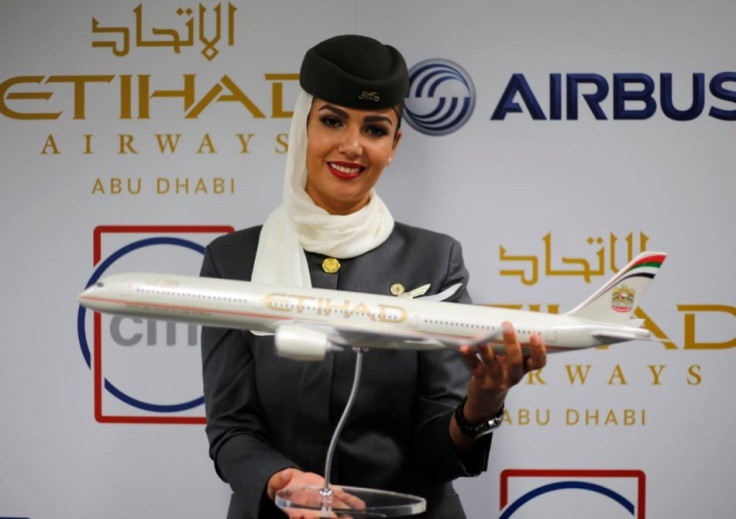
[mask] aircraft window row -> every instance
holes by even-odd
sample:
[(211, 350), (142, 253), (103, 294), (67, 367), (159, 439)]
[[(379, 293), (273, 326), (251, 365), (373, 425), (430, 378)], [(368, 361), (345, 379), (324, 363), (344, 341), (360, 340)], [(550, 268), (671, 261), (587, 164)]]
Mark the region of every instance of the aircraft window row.
[(539, 331), (521, 330), (516, 330), (516, 333), (522, 335), (528, 335), (535, 334), (535, 333), (541, 336), (543, 334)]
[(242, 303), (246, 303), (247, 299), (242, 298), (205, 295), (200, 293), (180, 292), (168, 290), (143, 288), (139, 287), (135, 289), (137, 292), (157, 294), (158, 295), (165, 295), (174, 296), (172, 295), (185, 296), (190, 298), (199, 299), (233, 302)]
[(432, 324), (446, 326), (454, 326), (458, 327), (479, 329), (492, 331), (495, 330), (495, 326), (474, 323), (445, 321), (437, 319), (425, 319), (425, 324)]
[[(446, 326), (453, 326), (467, 328), (479, 329), (489, 331), (496, 331), (496, 326), (469, 323), (445, 321), (437, 319), (425, 319), (425, 324), (432, 324)], [(516, 330), (517, 334), (522, 335), (530, 335), (535, 333), (541, 336), (542, 335), (541, 331), (532, 331), (524, 329), (520, 330)]]

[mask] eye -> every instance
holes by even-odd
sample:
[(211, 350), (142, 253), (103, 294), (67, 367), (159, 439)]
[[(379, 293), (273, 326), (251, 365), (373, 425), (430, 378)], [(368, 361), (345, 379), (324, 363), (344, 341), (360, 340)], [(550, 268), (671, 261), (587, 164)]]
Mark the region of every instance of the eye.
[(320, 121), (326, 126), (334, 128), (340, 127), (342, 125), (342, 121), (338, 118), (334, 116), (329, 115), (325, 115), (320, 118)]
[(389, 134), (389, 130), (385, 126), (381, 125), (370, 125), (364, 128), (365, 133), (371, 136), (376, 137), (381, 137)]

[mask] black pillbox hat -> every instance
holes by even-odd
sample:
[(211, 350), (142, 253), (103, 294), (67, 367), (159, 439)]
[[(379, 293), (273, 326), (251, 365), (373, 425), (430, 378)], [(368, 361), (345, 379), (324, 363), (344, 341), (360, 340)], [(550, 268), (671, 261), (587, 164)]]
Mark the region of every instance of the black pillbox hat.
[(395, 48), (368, 37), (357, 35), (342, 35), (327, 39), (308, 50), (301, 65), (300, 76), (300, 84), (303, 89), (314, 96), (336, 104), (352, 108), (363, 109), (387, 108), (401, 104), (408, 93), (409, 85), (407, 66), (402, 56)]

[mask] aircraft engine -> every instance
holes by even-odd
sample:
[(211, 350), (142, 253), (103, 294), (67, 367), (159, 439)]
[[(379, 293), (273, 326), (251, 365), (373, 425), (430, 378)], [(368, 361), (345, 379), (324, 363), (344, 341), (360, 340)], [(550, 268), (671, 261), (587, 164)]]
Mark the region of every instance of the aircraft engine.
[(275, 344), (278, 355), (290, 359), (304, 361), (316, 361), (324, 359), (327, 351), (331, 349), (329, 341), (325, 334), (315, 330), (303, 326), (295, 325), (283, 325), (277, 328), (275, 335)]

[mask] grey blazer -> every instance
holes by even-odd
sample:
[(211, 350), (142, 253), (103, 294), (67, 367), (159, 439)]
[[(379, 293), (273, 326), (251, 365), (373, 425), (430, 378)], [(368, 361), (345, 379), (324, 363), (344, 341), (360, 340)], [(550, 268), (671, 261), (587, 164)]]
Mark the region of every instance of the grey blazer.
[[(293, 467), (323, 475), (325, 457), (330, 438), (348, 398), (354, 373), (355, 354), (351, 351), (331, 353), (321, 362), (297, 362), (276, 356), (272, 337), (257, 337), (249, 332), (205, 327), (202, 332), (203, 378), (210, 454), (218, 474), (233, 489), (228, 518), (254, 518), (285, 517), (264, 495), (269, 476), (284, 468)], [(459, 354), (448, 351), (431, 352), (371, 350), (365, 354), (361, 382), (354, 407), (339, 440), (332, 469), (332, 483), (412, 493), (428, 499), (428, 510), (421, 518), (462, 518), (466, 516), (451, 483), (456, 477), (476, 475), (485, 470), (490, 449), (490, 436), (467, 455), (459, 457), (449, 437), (449, 423), (454, 409), (465, 393), (469, 372)], [(470, 302), (465, 286), (468, 279), (459, 244), (450, 237), (397, 223), (390, 237), (379, 247), (353, 259), (343, 259), (338, 273), (326, 274), (321, 267), (324, 256), (307, 252), (313, 286), (389, 295), (391, 284), (401, 283), (408, 291), (430, 282), (429, 294), (439, 292), (457, 282), (464, 283), (456, 301)], [(220, 237), (207, 247), (200, 275), (249, 281), (261, 227), (255, 227)]]

